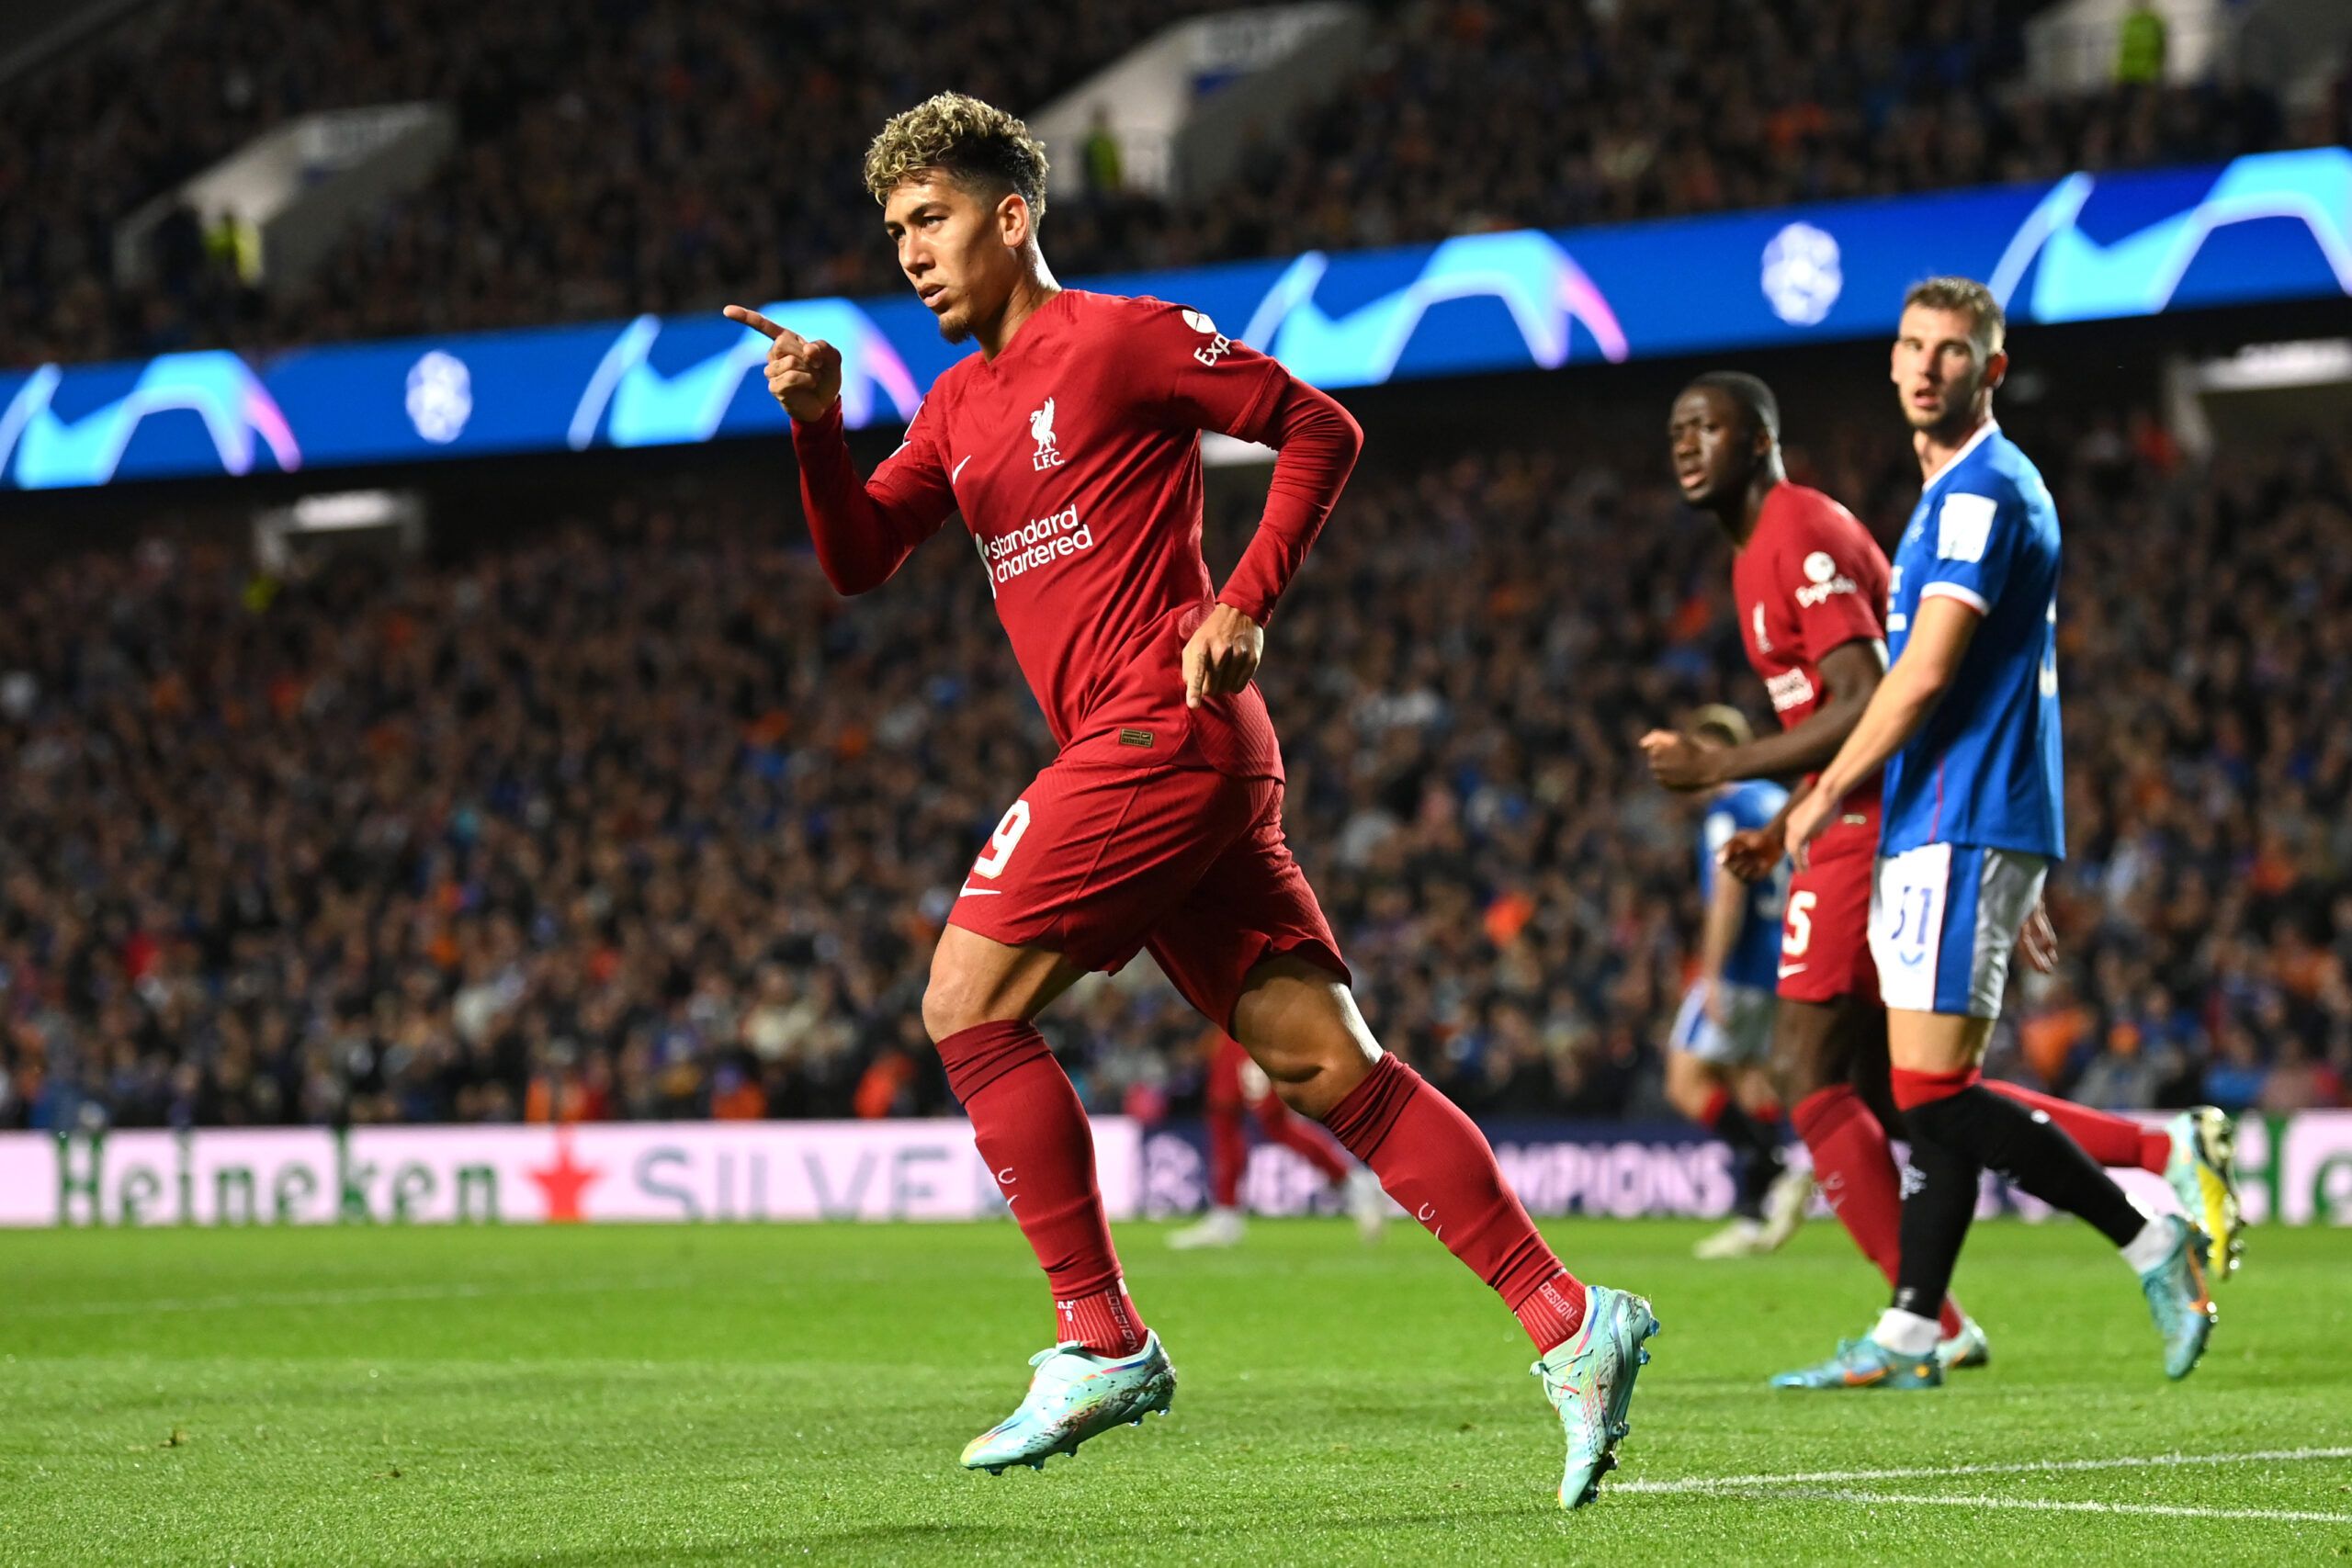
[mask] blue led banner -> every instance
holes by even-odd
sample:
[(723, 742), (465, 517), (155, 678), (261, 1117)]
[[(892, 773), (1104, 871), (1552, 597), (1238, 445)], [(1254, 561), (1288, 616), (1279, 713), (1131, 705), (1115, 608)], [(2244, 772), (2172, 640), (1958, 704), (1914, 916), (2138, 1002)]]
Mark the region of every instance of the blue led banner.
[[(1905, 288), (1930, 273), (1960, 273), (1988, 280), (2016, 319), (2046, 323), (2131, 317), (2217, 305), (2352, 296), (2352, 151), (2330, 148), (2245, 157), (2228, 165), (1766, 211), (1589, 230), (1488, 233), (1425, 245), (1081, 280), (1112, 292), (1153, 294), (1192, 305), (1317, 384), (1335, 389), (1412, 378), (1874, 336), (1891, 331)], [(714, 314), (303, 348), (254, 365), (224, 351), (167, 355), (146, 362), (0, 372), (0, 488), (88, 487), (119, 479), (313, 469), (439, 457), (684, 444), (781, 431), (785, 421), (757, 373), (766, 340)], [(764, 313), (843, 351), (845, 414), (852, 425), (903, 423), (933, 377), (964, 352), (940, 341), (930, 313), (910, 297), (764, 302)]]

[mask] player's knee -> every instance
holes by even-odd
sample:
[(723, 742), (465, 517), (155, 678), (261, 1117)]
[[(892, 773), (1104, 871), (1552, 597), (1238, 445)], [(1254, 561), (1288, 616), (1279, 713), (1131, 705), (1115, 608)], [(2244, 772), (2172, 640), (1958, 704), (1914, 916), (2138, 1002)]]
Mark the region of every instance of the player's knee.
[(1783, 1096), (1792, 1103), (1814, 1092), (1847, 1081), (1847, 1067), (1829, 1021), (1796, 1010), (1800, 1004), (1781, 1003), (1781, 1028), (1776, 1032), (1772, 1046), (1773, 1072)]
[(985, 1000), (978, 988), (958, 971), (933, 965), (920, 1006), (925, 1030), (934, 1043), (988, 1020)]
[(1668, 1054), (1663, 1085), (1665, 1096), (1677, 1111), (1687, 1118), (1696, 1119), (1711, 1099), (1715, 1086), (1704, 1065), (1687, 1053), (1677, 1051)]
[(1775, 1075), (1786, 1098), (1792, 1102), (1843, 1080), (1841, 1076), (1828, 1071), (1820, 1050), (1798, 1048), (1775, 1054)]
[(1348, 1030), (1305, 1032), (1257, 1055), (1280, 1101), (1292, 1111), (1321, 1122), (1360, 1082), (1378, 1057)]

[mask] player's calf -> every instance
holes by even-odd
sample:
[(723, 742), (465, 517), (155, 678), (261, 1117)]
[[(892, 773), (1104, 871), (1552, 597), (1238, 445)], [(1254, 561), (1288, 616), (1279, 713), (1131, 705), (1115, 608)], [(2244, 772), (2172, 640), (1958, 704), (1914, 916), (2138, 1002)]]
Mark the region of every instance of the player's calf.
[[(1645, 1301), (1584, 1283), (1565, 1269), (1510, 1190), (1484, 1135), (1462, 1111), (1396, 1055), (1379, 1052), (1344, 986), (1279, 970), (1269, 964), (1256, 974), (1235, 1012), (1235, 1032), (1277, 1084), (1318, 1081), (1335, 1066), (1328, 1041), (1345, 1040), (1368, 1065), (1320, 1117), (1333, 1136), (1377, 1176), (1383, 1190), (1500, 1296), (1535, 1345), (1548, 1389), (1574, 1390), (1580, 1426), (1573, 1427), (1561, 1500), (1570, 1507), (1589, 1500), (1622, 1439), (1641, 1342), (1657, 1330)], [(1295, 1029), (1294, 1040), (1328, 1043), (1293, 1055), (1272, 1029)], [(1316, 1066), (1314, 1075), (1287, 1076), (1303, 1062)]]

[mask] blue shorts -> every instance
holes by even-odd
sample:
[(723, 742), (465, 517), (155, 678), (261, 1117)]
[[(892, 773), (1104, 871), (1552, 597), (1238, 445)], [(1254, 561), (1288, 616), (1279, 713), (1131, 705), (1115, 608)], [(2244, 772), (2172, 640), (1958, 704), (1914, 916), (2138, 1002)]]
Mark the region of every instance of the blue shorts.
[(2041, 856), (2000, 849), (1937, 842), (1876, 860), (1870, 919), (1871, 943), (1884, 1005), (1889, 1009), (1991, 1020), (1998, 1017), (2021, 926), (2041, 897), (2050, 862)]

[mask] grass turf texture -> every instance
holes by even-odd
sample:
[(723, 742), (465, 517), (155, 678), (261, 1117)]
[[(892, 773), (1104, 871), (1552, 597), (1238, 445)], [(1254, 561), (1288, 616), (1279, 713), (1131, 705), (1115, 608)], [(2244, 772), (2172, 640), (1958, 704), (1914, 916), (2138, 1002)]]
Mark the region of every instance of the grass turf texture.
[[(1594, 1508), (1565, 1517), (1553, 1506), (1562, 1443), (1510, 1315), (1427, 1236), (1404, 1224), (1370, 1250), (1341, 1223), (1259, 1223), (1238, 1252), (1171, 1255), (1158, 1226), (1121, 1227), (1132, 1287), (1182, 1376), (1173, 1416), (1097, 1438), (1076, 1458), (993, 1479), (956, 1468), (960, 1445), (1013, 1406), (1050, 1325), (1043, 1286), (1011, 1225), (79, 1232), (1, 1235), (0, 1562), (1518, 1562), (1552, 1553), (1610, 1565), (1670, 1562), (2305, 1562), (2352, 1557), (2352, 1459), (1777, 1483), (1680, 1493), (1640, 1488), (1686, 1479), (2352, 1447), (2352, 1240), (2341, 1232), (2258, 1230), (2202, 1369), (2169, 1386), (2134, 1282), (2082, 1226), (1986, 1224), (1973, 1235), (1958, 1284), (1994, 1337), (1995, 1365), (1929, 1394), (1776, 1394), (1762, 1380), (1867, 1327), (1883, 1292), (1832, 1225), (1812, 1224), (1785, 1254), (1758, 1263), (1695, 1264), (1690, 1224), (1592, 1222), (1549, 1227), (1572, 1268), (1652, 1296), (1667, 1328), (1640, 1385), (1624, 1464)], [(2317, 1521), (2181, 1517), (1859, 1500), (1864, 1494), (2328, 1514)]]

